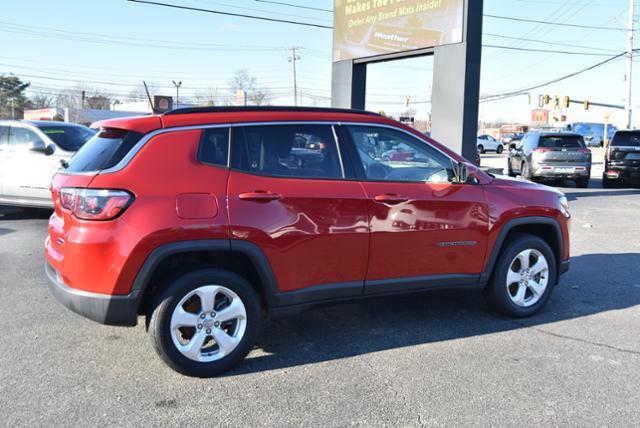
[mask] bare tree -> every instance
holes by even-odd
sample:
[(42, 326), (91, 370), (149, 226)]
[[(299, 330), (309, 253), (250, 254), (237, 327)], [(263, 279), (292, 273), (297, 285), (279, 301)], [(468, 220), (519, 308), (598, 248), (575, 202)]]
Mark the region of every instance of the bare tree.
[[(139, 101), (148, 101), (147, 93), (143, 84), (141, 83), (130, 91), (127, 100), (132, 102)], [(155, 83), (151, 82), (147, 82), (147, 86), (151, 97), (158, 94), (158, 87)]]
[(242, 91), (246, 93), (248, 102), (255, 105), (263, 105), (267, 104), (271, 98), (271, 94), (268, 88), (264, 87), (259, 87), (257, 83), (257, 79), (248, 74), (247, 70), (242, 69), (235, 72), (234, 77), (228, 82), (233, 96), (235, 97), (238, 91)]
[(35, 109), (42, 109), (54, 107), (56, 104), (55, 97), (49, 94), (45, 93), (36, 93), (30, 97), (28, 101), (28, 107)]
[(226, 96), (222, 95), (217, 88), (209, 88), (209, 89), (196, 92), (193, 97), (195, 103), (200, 106), (213, 106), (230, 105), (230, 99)]

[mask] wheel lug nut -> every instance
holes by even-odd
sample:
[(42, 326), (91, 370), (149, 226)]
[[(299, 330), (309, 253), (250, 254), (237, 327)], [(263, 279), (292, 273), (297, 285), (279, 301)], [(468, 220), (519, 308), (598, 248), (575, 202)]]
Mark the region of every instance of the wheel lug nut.
[(219, 327), (220, 326), (220, 322), (217, 322), (217, 320), (214, 324), (215, 327)]
[(204, 319), (206, 316), (203, 312), (200, 316), (201, 319)]
[(211, 332), (211, 329), (207, 329), (206, 332), (208, 334), (212, 333)]
[(211, 317), (215, 317), (216, 316), (216, 312), (211, 312)]
[(203, 325), (202, 324), (198, 324), (197, 327), (198, 329), (202, 329)]

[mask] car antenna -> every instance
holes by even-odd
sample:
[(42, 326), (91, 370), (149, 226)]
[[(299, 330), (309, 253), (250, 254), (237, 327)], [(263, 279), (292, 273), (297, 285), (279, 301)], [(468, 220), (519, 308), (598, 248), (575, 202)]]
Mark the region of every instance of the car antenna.
[(150, 104), (151, 109), (153, 114), (157, 114), (158, 112), (155, 108), (153, 103), (149, 92), (148, 87), (145, 81), (143, 79), (143, 83), (148, 100)]

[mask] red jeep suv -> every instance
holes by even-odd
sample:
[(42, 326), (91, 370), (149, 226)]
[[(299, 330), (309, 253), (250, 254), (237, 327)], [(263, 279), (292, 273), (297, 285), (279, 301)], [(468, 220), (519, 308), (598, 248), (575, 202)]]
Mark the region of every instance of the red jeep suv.
[(266, 108), (200, 108), (175, 110), (166, 114), (100, 122), (100, 130), (54, 178), (51, 186), (55, 207), (45, 245), (47, 273), (52, 294), (68, 308), (101, 324), (135, 326), (140, 315), (145, 315), (152, 344), (166, 364), (185, 374), (206, 377), (228, 370), (246, 356), (254, 344), (263, 316), (282, 317), (321, 304), (458, 286), (481, 289), (492, 307), (513, 318), (533, 315), (545, 304), (560, 276), (569, 268), (568, 204), (561, 192), (526, 181), (488, 175), (445, 147), (409, 127), (376, 114), (350, 110), (270, 107)]

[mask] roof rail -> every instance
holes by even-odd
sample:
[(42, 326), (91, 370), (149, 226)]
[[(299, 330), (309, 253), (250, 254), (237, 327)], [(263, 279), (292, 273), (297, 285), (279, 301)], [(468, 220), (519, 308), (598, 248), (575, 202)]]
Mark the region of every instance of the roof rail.
[(245, 107), (235, 106), (225, 106), (221, 107), (198, 107), (180, 108), (168, 111), (164, 115), (196, 114), (201, 113), (216, 113), (239, 112), (307, 112), (330, 113), (347, 113), (380, 116), (378, 113), (371, 112), (363, 110), (332, 108), (308, 107), (267, 106), (249, 106)]

